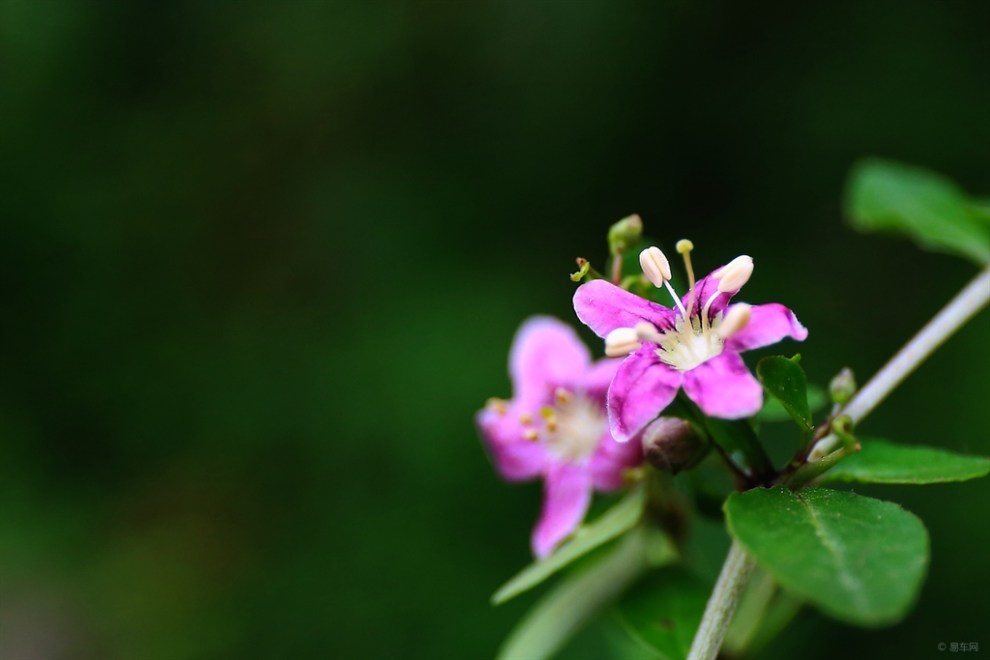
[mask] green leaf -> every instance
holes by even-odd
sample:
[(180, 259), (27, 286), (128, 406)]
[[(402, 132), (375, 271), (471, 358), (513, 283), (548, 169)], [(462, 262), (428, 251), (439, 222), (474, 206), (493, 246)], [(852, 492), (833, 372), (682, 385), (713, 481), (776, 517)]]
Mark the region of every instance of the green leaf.
[(674, 660), (679, 660), (686, 657), (704, 610), (712, 586), (680, 568), (668, 568), (653, 573), (634, 587), (622, 598), (617, 607), (617, 615), (624, 628), (638, 640), (657, 652), (659, 658)]
[(812, 431), (814, 427), (811, 416), (811, 412), (808, 400), (806, 376), (796, 359), (790, 359), (780, 356), (766, 357), (757, 364), (757, 375), (767, 392), (779, 402), (795, 422), (805, 431)]
[(552, 656), (564, 646), (566, 642), (599, 612), (614, 601), (624, 590), (646, 571), (648, 566), (647, 543), (643, 530), (636, 530), (625, 538), (605, 555), (558, 583), (540, 599), (515, 628), (500, 649), (497, 657), (501, 660), (540, 660)]
[(746, 420), (726, 420), (714, 418), (704, 418), (704, 424), (714, 442), (723, 450), (730, 460), (749, 476), (760, 480), (768, 478), (773, 474), (774, 470), (772, 463), (755, 432)]
[(835, 618), (856, 624), (870, 626), (895, 623), (905, 615), (917, 596), (928, 562), (928, 535), (920, 519), (895, 504), (831, 489), (811, 489), (795, 492), (782, 488), (752, 490), (731, 495), (724, 506), (730, 532), (758, 562), (785, 589), (807, 600)]
[(593, 522), (579, 528), (573, 537), (548, 556), (529, 565), (496, 591), (491, 600), (496, 606), (539, 584), (576, 559), (631, 529), (639, 521), (644, 505), (644, 488), (637, 487), (610, 509), (601, 515)]
[(860, 438), (861, 450), (840, 462), (822, 476), (822, 480), (869, 483), (906, 484), (927, 484), (962, 481), (990, 475), (990, 458), (957, 454), (946, 450), (921, 446), (900, 445), (883, 440)]
[(964, 192), (950, 180), (927, 170), (881, 159), (869, 159), (856, 164), (850, 175), (846, 190), (845, 210), (853, 226), (864, 232), (890, 231), (906, 235), (924, 248), (964, 256), (982, 265), (990, 261), (990, 226), (978, 217), (977, 208)]
[[(754, 417), (757, 422), (764, 423), (770, 423), (792, 420), (791, 415), (777, 399), (772, 397), (767, 397), (762, 408)], [(807, 387), (807, 399), (810, 411), (814, 413), (824, 408), (829, 401), (828, 393), (822, 387), (809, 383)]]

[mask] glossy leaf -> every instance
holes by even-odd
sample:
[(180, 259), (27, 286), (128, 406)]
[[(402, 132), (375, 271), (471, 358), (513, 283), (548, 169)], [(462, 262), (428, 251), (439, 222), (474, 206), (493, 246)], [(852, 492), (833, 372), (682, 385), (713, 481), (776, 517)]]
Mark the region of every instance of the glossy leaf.
[(824, 481), (838, 481), (868, 483), (907, 484), (926, 484), (963, 481), (990, 475), (990, 458), (959, 454), (942, 449), (919, 446), (902, 445), (876, 439), (860, 438), (861, 450), (840, 462), (820, 478)]
[(786, 411), (803, 430), (810, 431), (814, 428), (808, 399), (806, 378), (804, 371), (795, 359), (790, 359), (780, 356), (766, 357), (757, 364), (757, 374), (766, 391), (783, 406)]
[[(758, 423), (770, 422), (791, 421), (791, 415), (775, 397), (766, 397), (763, 406), (754, 418)], [(828, 393), (821, 387), (808, 383), (807, 388), (807, 401), (812, 414), (823, 409), (829, 402)]]
[(726, 420), (714, 418), (705, 418), (704, 423), (712, 439), (725, 453), (733, 463), (749, 476), (759, 479), (764, 479), (773, 474), (774, 469), (770, 459), (749, 422), (745, 420)]
[(832, 617), (856, 624), (870, 626), (895, 623), (905, 615), (917, 596), (928, 562), (928, 535), (920, 519), (895, 504), (831, 489), (811, 489), (795, 492), (782, 488), (752, 490), (730, 496), (725, 507), (729, 531), (773, 578), (786, 589), (820, 608)]
[(680, 660), (686, 657), (696, 630), (700, 622), (712, 586), (680, 568), (670, 568), (655, 572), (635, 586), (622, 598), (617, 607), (617, 614), (624, 628), (640, 641), (655, 651), (658, 658)]
[(925, 248), (967, 257), (980, 264), (990, 263), (990, 226), (979, 218), (975, 206), (965, 193), (950, 180), (931, 171), (886, 160), (868, 159), (856, 165), (850, 175), (846, 193), (846, 212), (854, 227), (864, 232), (889, 231), (906, 235)]
[(591, 523), (580, 527), (571, 539), (564, 543), (550, 555), (529, 565), (496, 591), (491, 600), (493, 604), (498, 605), (536, 586), (570, 563), (594, 549), (617, 537), (632, 528), (638, 521), (642, 513), (644, 502), (644, 490), (638, 487)]
[(515, 628), (499, 650), (497, 658), (501, 660), (539, 660), (550, 657), (562, 648), (568, 640), (596, 615), (611, 603), (648, 568), (647, 541), (641, 529), (627, 536), (604, 556), (597, 559), (557, 584), (539, 600)]

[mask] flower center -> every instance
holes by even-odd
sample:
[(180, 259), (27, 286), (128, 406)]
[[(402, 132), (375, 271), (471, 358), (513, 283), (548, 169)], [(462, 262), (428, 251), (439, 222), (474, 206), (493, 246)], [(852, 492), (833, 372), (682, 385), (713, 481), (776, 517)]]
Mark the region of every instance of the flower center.
[(673, 330), (661, 333), (644, 332), (643, 340), (654, 341), (658, 346), (655, 352), (662, 361), (681, 371), (688, 371), (722, 353), (724, 340), (716, 330), (721, 321), (721, 314), (711, 325), (699, 323), (696, 317), (691, 319), (690, 323), (683, 318), (679, 318)]
[(537, 428), (531, 416), (524, 415), (521, 421), (527, 426), (525, 434), (528, 439), (544, 441), (552, 454), (565, 461), (578, 461), (589, 457), (597, 448), (608, 428), (608, 421), (600, 405), (580, 394), (576, 395), (560, 387), (556, 392), (554, 405), (541, 408), (540, 415), (543, 421), (542, 428)]
[(678, 242), (675, 249), (683, 256), (689, 282), (689, 294), (686, 308), (670, 284), (670, 270), (668, 260), (658, 248), (651, 247), (641, 253), (640, 262), (645, 275), (657, 288), (666, 287), (672, 297), (679, 315), (672, 328), (660, 330), (650, 323), (642, 322), (631, 328), (616, 328), (606, 338), (606, 355), (616, 358), (639, 349), (643, 342), (656, 344), (655, 353), (661, 361), (681, 371), (689, 371), (722, 353), (725, 340), (743, 328), (749, 320), (750, 307), (743, 304), (734, 305), (727, 313), (711, 314), (712, 305), (720, 296), (737, 291), (749, 278), (753, 269), (752, 259), (744, 255), (736, 258), (711, 276), (717, 281), (716, 290), (705, 300), (696, 300), (695, 279), (690, 257), (694, 245), (686, 239)]

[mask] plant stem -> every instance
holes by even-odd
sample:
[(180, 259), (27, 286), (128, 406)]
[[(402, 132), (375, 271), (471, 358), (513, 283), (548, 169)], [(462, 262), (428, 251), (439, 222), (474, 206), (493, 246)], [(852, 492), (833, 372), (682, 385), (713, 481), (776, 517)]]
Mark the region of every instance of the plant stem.
[(990, 301), (990, 266), (982, 271), (920, 330), (851, 400), (840, 413), (849, 416), (854, 424), (860, 422), (882, 401), (921, 363), (938, 347)]
[[(982, 271), (920, 330), (852, 399), (838, 414), (849, 416), (854, 424), (861, 421), (937, 348), (965, 323), (990, 302), (990, 265)], [(687, 660), (713, 660), (717, 655), (736, 606), (755, 563), (734, 540), (708, 603)]]
[(707, 603), (703, 617), (690, 649), (688, 660), (714, 660), (717, 656), (737, 605), (755, 565), (755, 561), (747, 555), (738, 542), (733, 541), (714, 589)]

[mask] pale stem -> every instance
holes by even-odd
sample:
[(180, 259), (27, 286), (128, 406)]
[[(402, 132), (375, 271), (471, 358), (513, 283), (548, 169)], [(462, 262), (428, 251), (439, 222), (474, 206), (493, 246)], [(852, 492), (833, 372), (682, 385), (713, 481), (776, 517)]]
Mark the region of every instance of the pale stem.
[(687, 660), (713, 660), (717, 656), (733, 615), (755, 565), (755, 561), (747, 555), (738, 542), (733, 541), (716, 584), (706, 606), (705, 612), (691, 647)]
[[(951, 335), (990, 302), (990, 265), (982, 271), (933, 318), (858, 392), (839, 414), (848, 415), (854, 423), (860, 422), (908, 375)], [(693, 641), (688, 660), (713, 660), (717, 655), (739, 599), (742, 594), (754, 565), (737, 542), (733, 542), (714, 590), (707, 604), (701, 623)]]
[(849, 416), (854, 424), (862, 420), (938, 347), (990, 301), (990, 266), (982, 271), (920, 330), (864, 387), (860, 389), (840, 413)]

